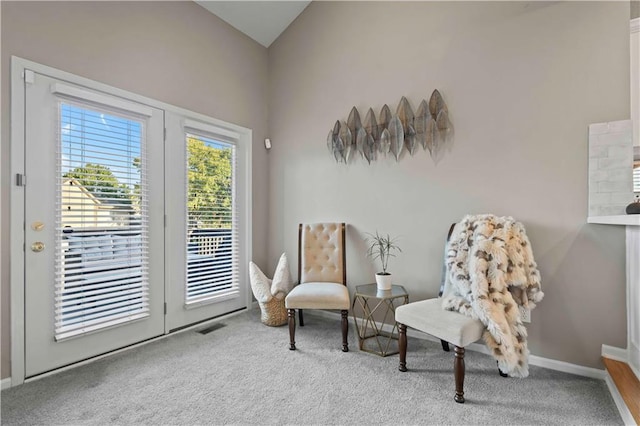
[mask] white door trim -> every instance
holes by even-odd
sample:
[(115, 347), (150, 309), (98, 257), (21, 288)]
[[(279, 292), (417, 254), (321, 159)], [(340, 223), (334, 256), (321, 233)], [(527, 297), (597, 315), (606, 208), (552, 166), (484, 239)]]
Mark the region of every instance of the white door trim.
[[(15, 386), (24, 383), (25, 375), (25, 348), (24, 321), (25, 305), (24, 282), (24, 258), (23, 254), (26, 241), (24, 235), (24, 189), (16, 184), (16, 174), (24, 174), (25, 166), (24, 150), (25, 146), (25, 95), (23, 74), (26, 69), (54, 78), (150, 106), (188, 116), (194, 119), (209, 123), (239, 135), (240, 143), (247, 147), (245, 151), (247, 165), (245, 175), (247, 180), (244, 207), (245, 223), (241, 224), (247, 232), (240, 236), (240, 242), (245, 245), (248, 258), (252, 253), (251, 163), (252, 155), (252, 133), (251, 129), (240, 126), (130, 92), (15, 56), (11, 57), (11, 119), (10, 124), (11, 146), (11, 186), (10, 195), (11, 209), (9, 235), (10, 241), (10, 262), (11, 346), (11, 385)], [(247, 267), (239, 270), (240, 282), (249, 287)], [(246, 291), (246, 307), (251, 306), (251, 291)]]
[(11, 210), (9, 234), (10, 242), (10, 276), (11, 284), (10, 288), (11, 338), (11, 385), (15, 386), (23, 383), (25, 375), (25, 364), (24, 307), (25, 303), (24, 284), (24, 247), (25, 242), (24, 233), (24, 188), (16, 185), (16, 174), (24, 174), (25, 166), (24, 150), (25, 140), (25, 95), (23, 74), (27, 66), (12, 58), (11, 79), (11, 119), (10, 123), (11, 145), (11, 187), (10, 194)]

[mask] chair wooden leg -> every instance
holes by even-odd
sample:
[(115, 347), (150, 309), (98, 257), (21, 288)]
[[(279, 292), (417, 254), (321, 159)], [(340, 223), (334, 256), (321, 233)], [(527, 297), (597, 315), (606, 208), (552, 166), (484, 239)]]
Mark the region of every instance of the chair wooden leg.
[(406, 332), (407, 328), (406, 324), (398, 323), (399, 337), (398, 343), (399, 347), (399, 371), (405, 372), (407, 371), (406, 364), (407, 340)]
[(441, 339), (441, 341), (442, 349), (447, 352), (451, 352), (450, 351), (449, 343), (446, 341)]
[(465, 401), (463, 387), (464, 383), (465, 369), (464, 357), (465, 349), (454, 345), (455, 358), (454, 363), (454, 368), (455, 386), (456, 388), (454, 400), (459, 403), (464, 403)]
[(299, 324), (302, 328), (304, 326), (303, 311), (304, 310), (300, 309), (298, 310), (299, 318)]
[(341, 310), (341, 317), (342, 339), (342, 350), (343, 352), (347, 352), (349, 351), (348, 346), (348, 310)]
[(290, 340), (290, 350), (296, 350), (295, 341), (295, 309), (288, 309), (288, 321)]

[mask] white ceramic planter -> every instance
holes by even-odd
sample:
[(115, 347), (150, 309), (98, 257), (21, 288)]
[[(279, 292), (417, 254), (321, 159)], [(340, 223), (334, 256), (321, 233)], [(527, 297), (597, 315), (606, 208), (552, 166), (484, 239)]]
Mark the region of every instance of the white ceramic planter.
[(392, 285), (392, 281), (391, 279), (392, 275), (387, 273), (386, 275), (383, 275), (377, 272), (376, 277), (377, 289), (382, 290), (390, 290)]

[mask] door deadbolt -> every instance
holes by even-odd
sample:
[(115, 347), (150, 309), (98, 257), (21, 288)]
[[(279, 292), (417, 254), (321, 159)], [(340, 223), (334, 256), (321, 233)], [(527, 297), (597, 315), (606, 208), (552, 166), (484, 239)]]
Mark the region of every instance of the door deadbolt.
[(40, 252), (44, 250), (45, 246), (46, 245), (42, 242), (33, 242), (31, 246), (31, 250), (34, 252)]
[(36, 231), (40, 231), (44, 229), (44, 223), (39, 221), (36, 221), (31, 224), (31, 226), (32, 230)]

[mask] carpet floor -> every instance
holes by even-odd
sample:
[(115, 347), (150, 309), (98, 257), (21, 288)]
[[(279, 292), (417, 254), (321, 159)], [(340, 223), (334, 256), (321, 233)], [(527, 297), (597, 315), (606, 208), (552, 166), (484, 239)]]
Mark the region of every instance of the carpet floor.
[(288, 327), (270, 328), (259, 323), (259, 310), (255, 309), (221, 321), (224, 325), (207, 334), (189, 330), (88, 364), (2, 391), (1, 424), (55, 425), (124, 424), (183, 425), (212, 424), (505, 424), (619, 425), (623, 423), (604, 381), (577, 376), (532, 366), (527, 379), (502, 378), (498, 374), (495, 361), (485, 354), (466, 351), (465, 405), (454, 403), (453, 352), (445, 353), (438, 343), (410, 337), (407, 358), (408, 373), (398, 372), (398, 355), (385, 358), (359, 351), (353, 326), (349, 330), (350, 353), (341, 352), (340, 320), (305, 312), (305, 326), (296, 332), (297, 351), (288, 351)]

